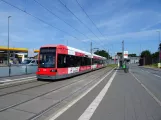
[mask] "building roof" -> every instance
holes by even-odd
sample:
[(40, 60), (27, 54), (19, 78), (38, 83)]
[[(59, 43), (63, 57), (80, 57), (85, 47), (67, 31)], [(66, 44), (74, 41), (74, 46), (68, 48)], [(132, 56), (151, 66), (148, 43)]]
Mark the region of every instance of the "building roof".
[[(26, 48), (21, 48), (9, 47), (9, 50), (12, 51), (19, 52), (23, 52), (27, 53), (28, 51), (28, 49)], [(8, 51), (8, 47), (4, 46), (0, 46), (0, 51)], [(39, 50), (34, 50), (35, 53), (39, 52)]]

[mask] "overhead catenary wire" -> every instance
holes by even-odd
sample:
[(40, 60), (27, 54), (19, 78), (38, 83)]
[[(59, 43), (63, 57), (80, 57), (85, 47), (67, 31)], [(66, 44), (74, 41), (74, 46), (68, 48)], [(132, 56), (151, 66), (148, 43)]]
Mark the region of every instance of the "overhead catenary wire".
[(100, 40), (96, 34), (85, 24), (83, 24), (85, 23), (81, 21), (69, 8), (60, 0), (58, 0), (71, 14), (82, 24), (93, 34), (96, 38)]
[(40, 21), (45, 24), (47, 24), (47, 25), (56, 29), (74, 38), (78, 40), (80, 40), (78, 38), (65, 31), (60, 29), (56, 27), (51, 24), (50, 24), (43, 20), (39, 18), (24, 10), (8, 2), (4, 0), (0, 0), (1, 1), (17, 9), (22, 12), (23, 12), (28, 15)]
[(69, 26), (82, 35), (86, 37), (91, 40), (91, 38), (90, 38), (83, 33), (79, 31), (79, 30), (75, 28), (64, 20), (59, 17), (59, 16), (54, 13), (49, 9), (36, 0), (32, 0), (34, 1), (43, 8), (50, 13), (62, 21)]
[(91, 22), (96, 28), (101, 35), (105, 38), (105, 37), (99, 29), (94, 22), (87, 13), (78, 1), (79, 0), (76, 0), (76, 2), (78, 5), (82, 10)]

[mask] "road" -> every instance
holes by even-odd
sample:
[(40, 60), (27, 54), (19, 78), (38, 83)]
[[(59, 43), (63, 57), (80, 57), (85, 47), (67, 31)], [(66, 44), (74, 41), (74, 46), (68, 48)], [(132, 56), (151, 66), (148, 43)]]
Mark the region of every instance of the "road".
[(161, 73), (155, 70), (147, 69), (134, 65), (130, 65), (130, 73), (125, 73), (121, 70), (114, 69), (110, 68), (105, 68), (67, 79), (53, 82), (49, 81), (35, 81), (28, 83), (18, 85), (4, 88), (0, 88), (0, 116), (1, 120), (37, 120), (35, 119), (42, 120), (98, 120), (161, 120)]

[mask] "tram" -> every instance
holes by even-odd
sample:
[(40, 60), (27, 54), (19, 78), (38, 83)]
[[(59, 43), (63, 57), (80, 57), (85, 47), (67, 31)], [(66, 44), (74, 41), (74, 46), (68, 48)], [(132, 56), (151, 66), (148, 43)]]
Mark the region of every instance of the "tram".
[(36, 73), (37, 77), (38, 80), (43, 79), (49, 79), (53, 80), (70, 77), (73, 76), (87, 72), (104, 67), (106, 64), (107, 59), (104, 57), (89, 53), (78, 49), (63, 45), (47, 45), (41, 47), (39, 52), (38, 65), (38, 69)]

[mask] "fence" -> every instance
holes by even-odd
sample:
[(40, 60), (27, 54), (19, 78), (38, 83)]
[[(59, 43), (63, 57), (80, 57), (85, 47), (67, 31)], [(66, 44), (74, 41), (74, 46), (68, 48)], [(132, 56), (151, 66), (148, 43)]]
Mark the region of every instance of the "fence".
[(16, 66), (12, 66), (8, 67), (9, 66), (4, 67), (0, 67), (0, 77), (4, 77), (18, 75), (22, 75), (35, 73), (37, 69), (37, 66), (25, 65), (14, 65)]
[(141, 66), (144, 65), (148, 65), (155, 64), (159, 62), (158, 58), (144, 57), (142, 58), (140, 58), (139, 63)]

